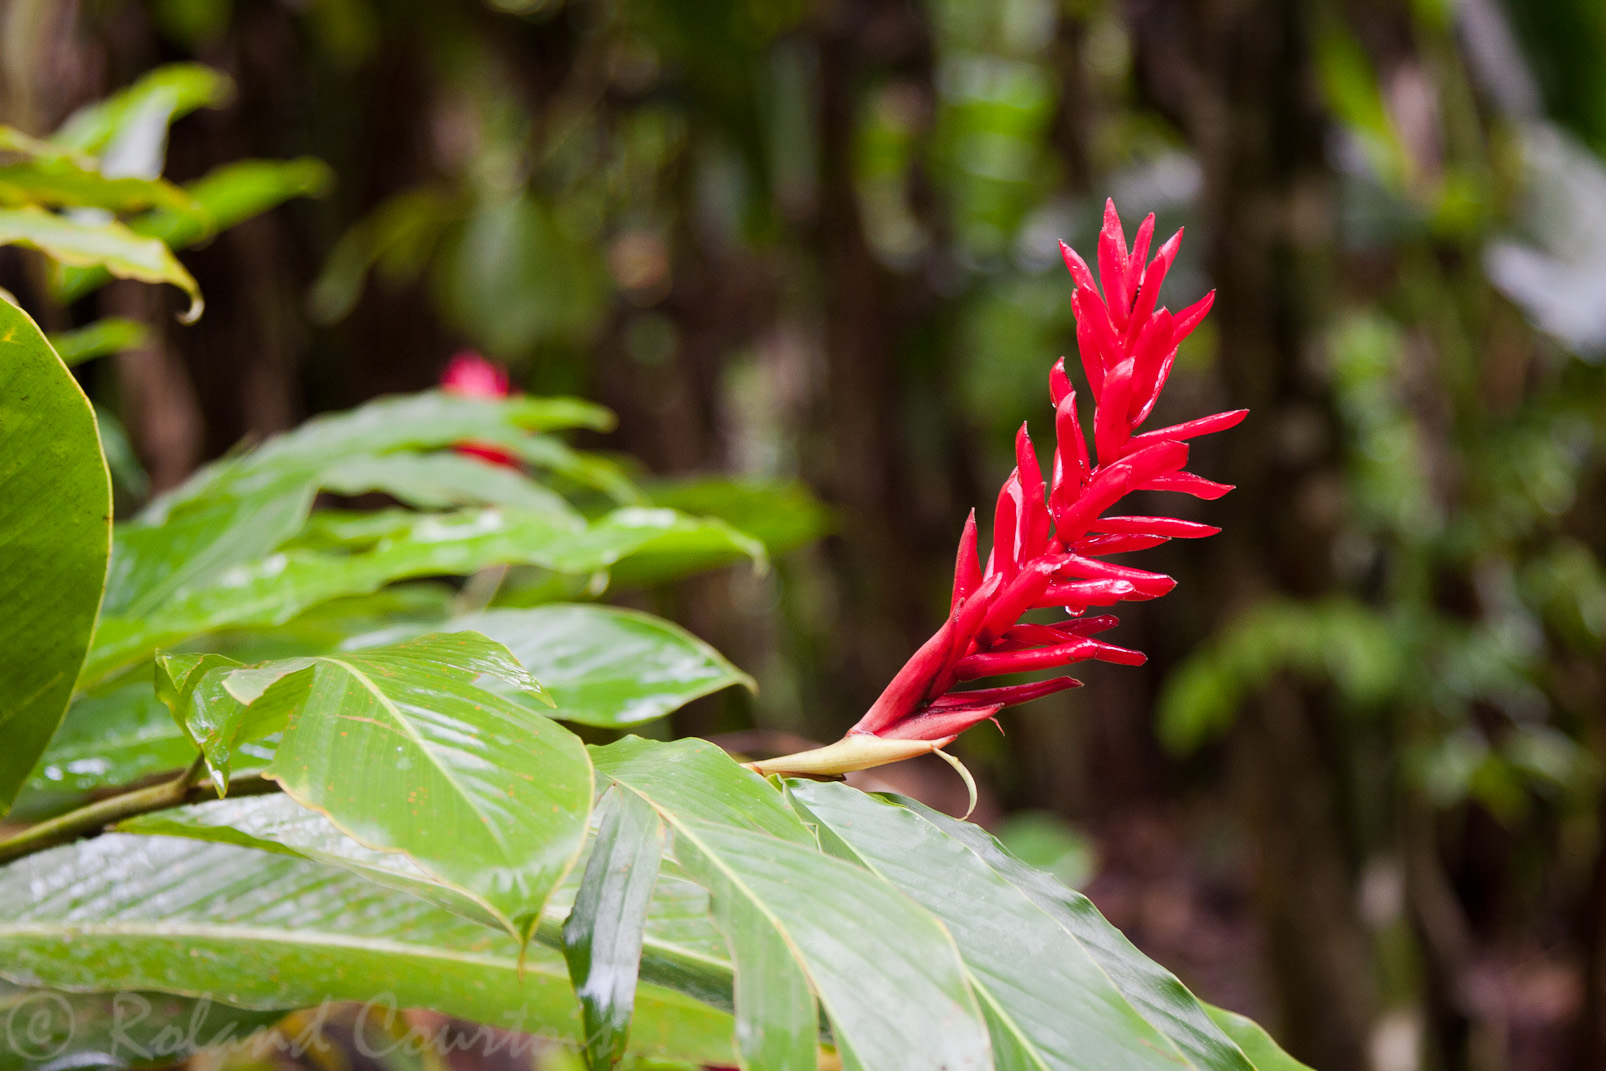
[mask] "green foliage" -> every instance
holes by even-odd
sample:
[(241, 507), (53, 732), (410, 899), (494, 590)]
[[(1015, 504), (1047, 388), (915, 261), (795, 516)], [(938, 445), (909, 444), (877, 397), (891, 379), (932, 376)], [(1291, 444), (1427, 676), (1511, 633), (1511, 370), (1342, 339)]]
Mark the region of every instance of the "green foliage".
[(204, 308), (197, 283), (161, 240), (143, 237), (117, 221), (86, 223), (32, 206), (0, 210), (0, 244), (18, 244), (43, 252), (59, 263), (72, 267), (99, 266), (111, 275), (152, 283), (171, 283), (188, 293), (191, 303), (184, 319), (196, 320)]
[[(67, 683), (15, 723), (36, 742), (15, 764), (17, 782), (33, 767), (24, 813), (60, 813), (84, 793), (189, 765), (179, 781), (110, 798), (159, 801), (117, 812), (117, 833), (38, 852), (23, 836), (0, 847), (25, 857), (0, 870), (0, 947), (7, 976), (31, 986), (218, 997), (225, 1022), (253, 1022), (327, 998), (384, 999), (502, 1025), (579, 1041), (596, 1069), (627, 1055), (809, 1069), (829, 1050), (851, 1068), (1144, 1067), (1253, 1068), (1175, 979), (1137, 954), (1074, 892), (1014, 859), (977, 830), (898, 800), (877, 801), (842, 786), (769, 783), (707, 742), (628, 739), (589, 749), (560, 720), (613, 728), (659, 719), (692, 699), (751, 679), (687, 631), (637, 611), (583, 604), (497, 606), (503, 566), (535, 566), (593, 584), (642, 555), (659, 577), (794, 545), (820, 526), (821, 511), (793, 487), (682, 485), (663, 497), (758, 528), (763, 542), (725, 521), (652, 504), (594, 509), (598, 487), (627, 502), (648, 501), (612, 464), (562, 445), (556, 430), (605, 424), (606, 413), (566, 399), (483, 400), (424, 393), (321, 419), (208, 467), (116, 528), (103, 611), (86, 659), (92, 597), (52, 633), (51, 654), (85, 662), (65, 728), (49, 746), (73, 673), (35, 661)], [(55, 531), (39, 566), (52, 594), (30, 598), (63, 613), (56, 591), (77, 582), (95, 597), (105, 570), (105, 507), (96, 507), (79, 543)], [(75, 398), (90, 436), (89, 411), (43, 339), (15, 312), (23, 354)], [(62, 467), (37, 435), (4, 443), (14, 473), (35, 480)], [(354, 495), (379, 490), (402, 505), (370, 512), (314, 508), (321, 492)], [(500, 447), (529, 467), (498, 467), (450, 451), (464, 441)], [(84, 460), (102, 497), (107, 480), (92, 438)], [(88, 1037), (105, 1005), (74, 997)], [(37, 827), (67, 829), (93, 806)], [(461, 587), (399, 580), (467, 576)]]
[[(173, 254), (293, 197), (320, 193), (328, 181), (327, 169), (316, 161), (242, 162), (226, 166), (183, 189), (162, 179), (170, 124), (196, 109), (223, 105), (232, 95), (234, 85), (224, 74), (199, 64), (177, 63), (154, 69), (123, 91), (77, 110), (47, 139), (36, 138), (10, 127), (0, 127), (0, 243), (35, 249), (51, 260), (55, 295), (64, 302), (74, 301), (114, 277), (175, 286), (185, 291), (191, 304), (181, 318), (188, 323), (201, 315), (204, 305), (197, 282)], [(142, 345), (143, 333), (137, 322), (111, 318), (55, 337), (68, 364)]]
[(7, 614), (0, 628), (0, 723), (7, 743), (0, 757), (0, 815), (6, 811), (61, 722), (89, 644), (105, 580), (111, 522), (110, 482), (88, 400), (30, 318), (9, 302), (0, 302), (0, 523), (0, 557), (5, 561)]
[(1337, 684), (1342, 699), (1359, 709), (1373, 708), (1407, 688), (1411, 659), (1410, 629), (1391, 625), (1368, 609), (1343, 599), (1320, 604), (1262, 603), (1232, 625), (1209, 649), (1200, 651), (1168, 679), (1158, 707), (1160, 737), (1173, 752), (1186, 753), (1230, 727), (1246, 698), (1269, 684), (1280, 673), (1296, 673), (1313, 680)]
[(753, 690), (757, 685), (710, 646), (665, 620), (634, 611), (603, 606), (558, 604), (528, 609), (496, 609), (453, 619), (449, 627), (481, 632), (502, 644), (540, 681), (555, 706), (551, 716), (566, 721), (599, 726), (626, 726), (657, 719), (692, 700), (738, 683)]
[(48, 337), (51, 344), (66, 365), (70, 367), (94, 358), (141, 347), (146, 344), (149, 333), (143, 323), (122, 317), (105, 317), (84, 327), (52, 334)]
[[(232, 1006), (262, 1009), (313, 1007), (327, 999), (367, 1002), (379, 995), (402, 1007), (428, 1007), (502, 1028), (514, 1027), (560, 1039), (579, 1040), (579, 1013), (561, 957), (535, 948), (523, 953), (513, 938), (337, 868), (228, 844), (201, 844), (176, 838), (112, 835), (28, 858), (0, 872), (0, 944), (8, 974), (28, 976), (36, 984), (102, 991), (133, 989), (210, 996)], [(729, 1058), (730, 1019), (726, 1014), (678, 994), (645, 984), (638, 990), (632, 1028), (633, 1050), (655, 1056), (716, 1063)]]
[(631, 1023), (648, 908), (659, 874), (666, 833), (664, 824), (644, 797), (617, 786), (606, 791), (598, 808), (601, 818), (581, 884), (563, 929), (563, 950), (584, 1016), (587, 1060), (592, 1067), (610, 1067), (624, 1054)]
[(790, 786), (805, 815), (818, 822), (822, 844), (830, 851), (871, 869), (936, 915), (953, 934), (964, 961), (968, 980), (984, 1004), (996, 1063), (1011, 1067), (1180, 1067), (1252, 1071), (1253, 1066), (1175, 978), (1146, 959), (1097, 913), (1090, 901), (1042, 873), (1022, 865), (983, 832), (908, 801), (872, 797), (841, 786), (803, 782)]
[(297, 660), (255, 673), (290, 671), (265, 689), (241, 714), (241, 734), (283, 731), (268, 773), (296, 801), (325, 813), (348, 835), (373, 848), (402, 852), (436, 876), (480, 900), (516, 935), (528, 935), (549, 893), (570, 867), (585, 831), (591, 799), (591, 775), (579, 740), (548, 720), (473, 685), (479, 674), (493, 674), (540, 695), (539, 687), (505, 649), (471, 632), (426, 637), (393, 646), (318, 658), (300, 669)]
[[(188, 1016), (246, 1031), (333, 999), (422, 1008), (571, 1043), (596, 1070), (635, 1060), (811, 1070), (833, 1059), (850, 1069), (1187, 1067), (1247, 1071), (1288, 1066), (1264, 1035), (1233, 1027), (1257, 1053), (1252, 1063), (1175, 979), (1128, 946), (1084, 899), (962, 822), (839, 786), (767, 781), (706, 741), (585, 743), (565, 722), (605, 738), (752, 678), (688, 631), (641, 612), (577, 601), (741, 561), (757, 567), (825, 532), (831, 519), (796, 483), (703, 479), (638, 486), (618, 462), (568, 445), (566, 432), (609, 429), (612, 415), (577, 399), (416, 394), (321, 418), (207, 466), (115, 525), (93, 416), (62, 362), (23, 314), (9, 306), (14, 415), (0, 424), (0, 544), (18, 589), (0, 690), (7, 698), (0, 789), (35, 826), (0, 841), (0, 1008), (60, 998), (73, 1029), (39, 1036), (68, 1060), (89, 1059), (123, 990), (145, 993), (163, 1024)], [(651, 204), (602, 241), (693, 143), (671, 105), (641, 108), (606, 146), (581, 136), (543, 156), (523, 153), (526, 124), (483, 85), (464, 87), (487, 151), (448, 183), (399, 193), (340, 241), (311, 300), (326, 320), (348, 313), (368, 276), (427, 279), (444, 320), (493, 351), (519, 358), (592, 344), (617, 292), (645, 306), (668, 288), (667, 217)], [(0, 128), (0, 239), (46, 253), (55, 298), (74, 302), (113, 277), (172, 283), (201, 298), (175, 253), (328, 180), (315, 160), (235, 162), (180, 188), (161, 179), (171, 123), (230, 96), (229, 80), (199, 65), (169, 65), (76, 115), (47, 140)], [(964, 173), (950, 182), (973, 260), (997, 266), (1045, 185), (1033, 146), (1053, 116), (1041, 41), (1001, 70), (965, 62), (946, 83), (935, 153)], [(742, 100), (721, 122), (744, 162), (766, 158), (747, 77), (705, 79), (707, 48), (735, 50), (752, 62), (806, 17), (804, 8), (731, 3), (714, 25), (695, 4), (630, 5), (620, 19), (658, 34), (695, 95)], [(903, 205), (896, 177), (921, 150), (891, 88), (854, 163), (863, 197)], [(111, 318), (55, 336), (72, 364), (149, 343), (143, 324)], [(874, 239), (893, 264), (931, 238), (909, 211)], [(170, 33), (198, 42), (217, 25), (174, 3), (159, 18)], [(772, 225), (756, 207), (710, 223), (746, 241)], [(945, 34), (1008, 33), (949, 12)], [(349, 56), (363, 51), (361, 20), (348, 24)], [(765, 99), (786, 101), (784, 63)], [(708, 174), (733, 173), (717, 148)], [(777, 165), (777, 192), (799, 176)], [(505, 453), (500, 465), (461, 447)]]

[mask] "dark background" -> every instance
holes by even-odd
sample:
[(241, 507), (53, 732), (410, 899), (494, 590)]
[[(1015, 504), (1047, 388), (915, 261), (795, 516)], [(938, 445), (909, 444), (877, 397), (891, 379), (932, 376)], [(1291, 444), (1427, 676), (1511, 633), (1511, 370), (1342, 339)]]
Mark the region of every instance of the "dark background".
[[(44, 318), (58, 329), (113, 311), (155, 324), (160, 344), (86, 367), (84, 381), (158, 490), (235, 445), (385, 392), (426, 388), (462, 347), (507, 363), (524, 390), (587, 395), (619, 412), (619, 432), (593, 442), (663, 476), (716, 472), (803, 482), (831, 508), (831, 533), (760, 577), (729, 570), (649, 597), (761, 678), (759, 697), (717, 696), (676, 715), (676, 732), (833, 738), (853, 722), (944, 612), (952, 549), (966, 511), (991, 504), (1023, 418), (1048, 441), (1047, 368), (1076, 345), (1058, 237), (1090, 254), (1103, 200), (1189, 233), (1163, 300), (1176, 309), (1216, 287), (1216, 310), (1186, 346), (1155, 424), (1247, 405), (1247, 423), (1196, 448), (1190, 469), (1239, 487), (1222, 502), (1181, 507), (1226, 532), (1145, 555), (1181, 583), (1164, 601), (1127, 608), (1117, 640), (1150, 653), (1146, 668), (1089, 667), (1086, 688), (1013, 711), (957, 747), (984, 786), (982, 819), (1069, 859), (1085, 834), (1095, 859), (1082, 884), (1113, 920), (1205, 997), (1261, 1017), (1294, 1053), (1325, 1071), (1606, 1069), (1606, 842), (1602, 835), (1606, 605), (1606, 383), (1606, 5), (1594, 0), (296, 0), (8, 0), (3, 9), (4, 119), (36, 133), (162, 62), (197, 58), (235, 77), (235, 101), (175, 126), (167, 175), (183, 181), (232, 158), (316, 155), (338, 178), (325, 198), (290, 203), (185, 255), (209, 302), (197, 326), (177, 325), (178, 296), (124, 283)], [(911, 763), (883, 780), (942, 802), (954, 799), (952, 774)], [(0, 283), (25, 288), (36, 265), (8, 250)], [(137, 498), (139, 471), (123, 468), (123, 498)]]

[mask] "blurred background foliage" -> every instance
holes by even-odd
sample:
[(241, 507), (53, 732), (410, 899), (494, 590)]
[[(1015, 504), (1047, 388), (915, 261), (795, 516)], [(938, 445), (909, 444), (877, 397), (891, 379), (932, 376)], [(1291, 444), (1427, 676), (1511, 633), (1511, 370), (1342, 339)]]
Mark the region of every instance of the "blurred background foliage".
[[(590, 396), (620, 413), (619, 431), (587, 444), (618, 454), (657, 502), (721, 516), (783, 552), (765, 577), (739, 569), (625, 596), (683, 622), (760, 679), (760, 693), (715, 696), (678, 714), (673, 728), (757, 747), (838, 736), (941, 617), (952, 544), (967, 509), (990, 502), (1021, 420), (1047, 424), (1046, 370), (1075, 340), (1055, 239), (1090, 248), (1103, 199), (1190, 231), (1163, 298), (1175, 308), (1215, 286), (1218, 310), (1186, 346), (1158, 422), (1248, 405), (1250, 421), (1203, 452), (1195, 468), (1240, 490), (1189, 515), (1226, 527), (1215, 540), (1151, 552), (1182, 586), (1126, 614), (1119, 640), (1151, 653), (1146, 670), (1092, 666), (1086, 688), (1023, 708), (959, 746), (986, 789), (983, 815), (1024, 855), (1083, 885), (1112, 919), (1207, 998), (1255, 1015), (1322, 1071), (1606, 1067), (1606, 382), (1606, 6), (1581, 0), (5, 0), (0, 18), (6, 124), (67, 142), (189, 201), (129, 202), (128, 228), (177, 248), (208, 302), (205, 317), (185, 327), (183, 294), (53, 268), (25, 247), (0, 250), (0, 280), (82, 359), (82, 379), (102, 412), (122, 506), (176, 483), (201, 462), (322, 411), (433, 383), (451, 352), (469, 347), (508, 364), (524, 390)], [(131, 85), (157, 118), (129, 170), (74, 110)], [(940, 802), (955, 790), (944, 774), (910, 763), (881, 782)]]

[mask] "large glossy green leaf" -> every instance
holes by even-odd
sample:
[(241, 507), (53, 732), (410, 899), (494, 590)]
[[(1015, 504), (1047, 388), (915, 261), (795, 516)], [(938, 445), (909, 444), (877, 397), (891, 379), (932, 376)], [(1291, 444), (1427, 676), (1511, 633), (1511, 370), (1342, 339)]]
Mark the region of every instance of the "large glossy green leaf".
[[(101, 618), (83, 679), (97, 681), (189, 636), (231, 628), (280, 625), (313, 606), (338, 597), (370, 593), (391, 582), (414, 577), (470, 574), (490, 565), (526, 563), (586, 576), (664, 539), (702, 539), (731, 545), (732, 535), (721, 522), (704, 522), (665, 510), (618, 510), (590, 528), (576, 527), (553, 515), (492, 508), (463, 510), (445, 514), (382, 513), (358, 523), (375, 526), (373, 545), (352, 554), (290, 548), (226, 570), (212, 583), (188, 587), (141, 615), (107, 614)], [(737, 534), (737, 546), (747, 542)]]
[[(314, 1006), (327, 999), (428, 1008), (497, 1026), (579, 1041), (580, 1017), (561, 956), (530, 948), (521, 967), (519, 943), (497, 932), (336, 868), (278, 854), (172, 838), (113, 834), (29, 857), (0, 871), (0, 974), (16, 982), (103, 990), (140, 989), (214, 998), (245, 1009)], [(630, 1049), (648, 1056), (729, 1065), (730, 1016), (679, 994), (645, 984), (638, 989)]]
[(770, 1059), (780, 1068), (804, 1062), (804, 1034), (813, 1043), (813, 989), (826, 1011), (845, 1064), (869, 1070), (991, 1068), (987, 1030), (951, 938), (935, 918), (884, 881), (861, 868), (822, 854), (813, 838), (771, 785), (703, 741), (662, 744), (632, 738), (591, 751), (598, 775), (647, 799), (674, 833), (674, 855), (687, 874), (710, 889), (715, 917), (726, 937), (736, 969), (738, 1040), (748, 1059)]
[(769, 782), (739, 765), (717, 746), (700, 739), (685, 739), (666, 743), (629, 736), (610, 745), (587, 748), (600, 782), (620, 783), (653, 802), (658, 809), (685, 818), (719, 822), (803, 845), (816, 844), (812, 835)]
[[(652, 503), (698, 516), (717, 518), (763, 544), (770, 556), (777, 556), (819, 537), (829, 529), (830, 519), (826, 510), (801, 484), (716, 478), (655, 482), (645, 488)], [(734, 558), (727, 548), (688, 546), (635, 556), (613, 571), (612, 584), (619, 588), (648, 586), (728, 563)]]
[(556, 548), (538, 563), (564, 572), (583, 572), (611, 565), (635, 555), (663, 555), (734, 560), (745, 556), (761, 568), (768, 564), (764, 545), (718, 519), (692, 517), (666, 508), (623, 507), (601, 517), (583, 536)]
[(344, 834), (325, 814), (302, 806), (286, 794), (271, 794), (211, 801), (135, 817), (116, 827), (122, 832), (190, 838), (291, 855), (342, 868), (385, 887), (410, 894), (463, 917), (502, 930), (506, 923), (477, 900), (432, 876), (405, 854), (366, 847)]
[(151, 283), (170, 283), (188, 293), (191, 304), (183, 318), (188, 322), (200, 317), (203, 306), (198, 284), (161, 240), (142, 236), (116, 221), (85, 222), (30, 206), (0, 209), (0, 244), (18, 244), (33, 248), (68, 266), (99, 266), (113, 276)]
[(249, 466), (255, 470), (281, 469), (288, 465), (314, 470), (338, 459), (355, 455), (445, 447), (468, 441), (481, 441), (510, 446), (525, 442), (530, 432), (570, 428), (609, 429), (614, 419), (607, 410), (573, 398), (516, 396), (504, 399), (479, 398), (430, 391), (378, 399), (351, 411), (317, 417), (272, 440), (250, 456)]
[(583, 427), (604, 429), (610, 425), (611, 414), (598, 407), (572, 399), (520, 397), (489, 399), (429, 391), (406, 395), (382, 397), (350, 411), (316, 417), (272, 439), (253, 452), (203, 468), (180, 487), (154, 501), (140, 516), (145, 522), (158, 523), (190, 503), (224, 495), (255, 493), (293, 477), (312, 480), (331, 467), (346, 464), (355, 458), (448, 447), (473, 439), (504, 445), (522, 443), (531, 433), (557, 428)]
[(910, 803), (865, 794), (844, 785), (794, 781), (788, 790), (821, 828), (822, 842), (867, 866), (931, 910), (954, 934), (977, 992), (986, 1005), (999, 1065), (1053, 1071), (1099, 1071), (1116, 1067), (1162, 1071), (1182, 1067), (1213, 1071), (1254, 1071), (1250, 1063), (1174, 976), (1143, 956), (1079, 894), (1010, 857), (982, 830)]
[(195, 749), (153, 692), (149, 679), (129, 683), (103, 695), (84, 697), (74, 702), (29, 779), (27, 790), (78, 793), (130, 784), (159, 773), (182, 769), (195, 758)]
[(398, 520), (375, 545), (356, 554), (290, 549), (228, 567), (211, 582), (188, 586), (144, 614), (103, 614), (83, 674), (86, 681), (100, 680), (189, 636), (221, 630), (281, 625), (312, 606), (337, 598), (374, 592), (388, 583), (413, 577), (470, 574), (488, 565), (524, 561), (577, 535), (568, 524), (546, 515), (489, 509), (443, 514), (396, 514)]
[(795, 482), (717, 477), (699, 477), (684, 479), (655, 481), (645, 488), (653, 505), (672, 508), (691, 515), (716, 517), (764, 543), (771, 555), (778, 555), (821, 537), (831, 528), (831, 517), (825, 506), (801, 483)]
[(89, 643), (106, 576), (111, 520), (110, 482), (88, 400), (30, 318), (9, 302), (0, 301), (0, 573), (5, 613), (0, 625), (0, 760), (0, 815), (6, 812), (62, 720)]
[[(372, 489), (377, 484), (349, 471), (352, 465), (386, 466), (391, 451), (452, 445), (474, 435), (518, 441), (531, 429), (572, 422), (597, 424), (606, 414), (563, 399), (486, 400), (429, 393), (376, 401), (349, 413), (317, 419), (273, 440), (256, 452), (206, 467), (181, 487), (157, 500), (133, 523), (119, 526), (105, 610), (108, 616), (139, 619), (177, 593), (216, 580), (227, 568), (262, 558), (302, 528), (315, 492), (321, 487), (350, 492)], [(507, 499), (521, 496), (538, 512), (551, 513), (576, 527), (579, 523), (561, 503), (554, 507), (550, 493), (508, 471), (496, 486)], [(436, 467), (437, 482), (466, 482), (449, 457), (413, 459)], [(391, 472), (390, 490), (407, 474)], [(523, 486), (509, 490), (507, 480)]]
[[(385, 887), (414, 895), (467, 919), (500, 930), (505, 926), (475, 899), (427, 874), (405, 855), (369, 849), (346, 836), (322, 814), (303, 807), (283, 794), (211, 801), (130, 819), (119, 827), (121, 831), (193, 838), (297, 855), (318, 862), (338, 866)], [(643, 978), (728, 1009), (731, 1001), (731, 970), (722, 940), (708, 916), (708, 893), (678, 875), (670, 862), (660, 876), (647, 914), (641, 968)], [(563, 948), (562, 929), (580, 890), (582, 868), (573, 869), (549, 899), (536, 938), (551, 947)]]
[[(690, 874), (710, 891), (712, 916), (726, 939), (734, 970), (735, 1042), (745, 1067), (784, 1071), (808, 1071), (817, 1064), (819, 1024), (818, 1005), (804, 966), (809, 956), (798, 944), (812, 936), (806, 928), (801, 933), (786, 904), (767, 903), (776, 891), (720, 854), (731, 850), (713, 831), (724, 828), (694, 821), (689, 829), (677, 826), (675, 848), (677, 857)], [(736, 845), (736, 852), (756, 850), (769, 855), (770, 845)], [(855, 1038), (839, 1027), (837, 1042), (847, 1048)], [(835, 957), (830, 957), (823, 984), (831, 985)], [(791, 865), (808, 867), (812, 860), (794, 857)], [(783, 898), (798, 894), (798, 889), (783, 889)], [(856, 996), (844, 990), (841, 999), (854, 1000)], [(793, 880), (782, 878), (782, 885), (793, 885)]]
[(1206, 1003), (1205, 1009), (1215, 1023), (1237, 1044), (1253, 1063), (1257, 1071), (1313, 1071), (1310, 1067), (1288, 1055), (1264, 1029), (1245, 1016)]
[(118, 526), (103, 611), (108, 617), (140, 618), (164, 606), (179, 591), (216, 578), (235, 564), (263, 557), (302, 527), (316, 492), (315, 481), (292, 472), (264, 485), (255, 485), (243, 480), (225, 483), (213, 493), (185, 503), (170, 512)]
[(551, 513), (578, 520), (580, 515), (561, 496), (511, 468), (462, 454), (399, 452), (389, 454), (358, 456), (335, 464), (324, 471), (321, 482), (326, 489), (346, 496), (379, 490), (408, 505), (422, 509), (439, 509), (464, 505), (498, 505), (540, 513)]
[(754, 682), (710, 646), (668, 621), (635, 611), (589, 604), (556, 604), (530, 609), (497, 609), (453, 619), (449, 628), (478, 631), (505, 645), (543, 685), (555, 703), (553, 718), (601, 726), (626, 726), (658, 718), (699, 697), (736, 684), (754, 688)]
[(249, 713), (270, 723), (286, 718), (283, 736), (267, 772), (298, 802), (327, 814), (342, 831), (368, 847), (405, 853), (430, 874), (474, 897), (515, 934), (528, 937), (551, 891), (572, 866), (583, 844), (592, 798), (591, 770), (581, 742), (558, 724), (473, 684), (481, 674), (491, 674), (534, 691), (537, 685), (502, 647), (473, 632), (427, 636), (390, 647), (317, 658), (269, 686), (251, 706)]
[(607, 1071), (625, 1052), (633, 1009), (648, 909), (658, 878), (665, 839), (664, 824), (646, 801), (634, 793), (611, 787), (602, 797), (598, 830), (571, 910), (562, 931), (563, 951), (584, 1016), (587, 1062), (594, 1071)]

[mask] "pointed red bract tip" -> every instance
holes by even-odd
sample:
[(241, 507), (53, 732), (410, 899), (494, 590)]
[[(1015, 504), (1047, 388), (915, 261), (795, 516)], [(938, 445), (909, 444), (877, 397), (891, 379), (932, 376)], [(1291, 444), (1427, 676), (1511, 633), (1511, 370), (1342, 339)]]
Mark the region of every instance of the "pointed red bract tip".
[(1077, 287), (1095, 293), (1097, 288), (1090, 269), (1081, 256), (1062, 240), (1059, 244), (1063, 260)]
[(1072, 393), (1072, 387), (1065, 366), (1065, 359), (1062, 355), (1051, 368), (1049, 380), (1051, 404), (1057, 407), (1066, 396)]

